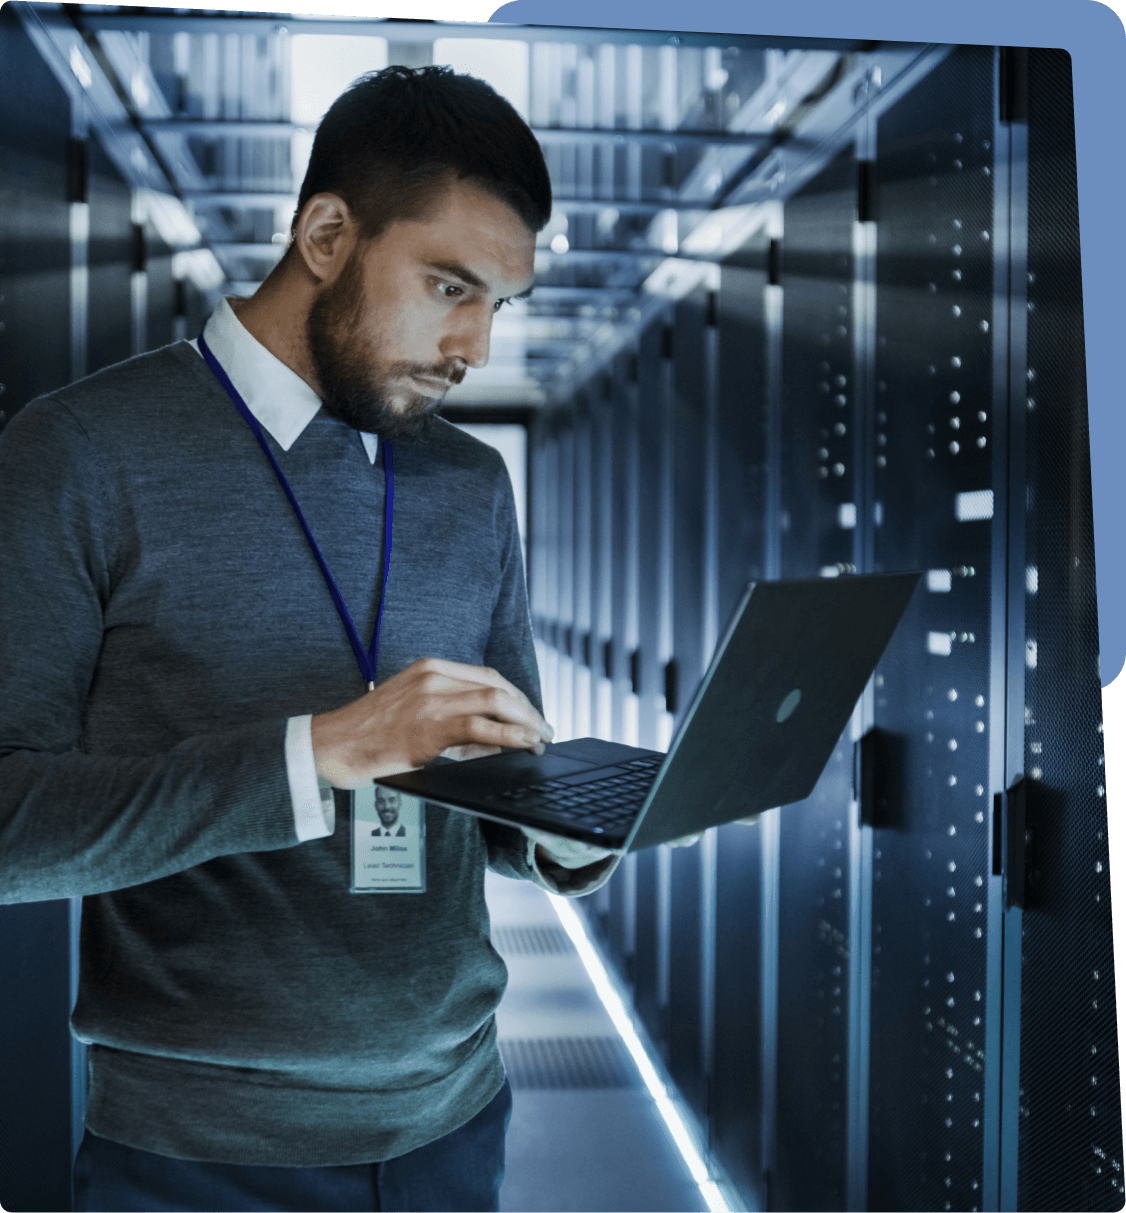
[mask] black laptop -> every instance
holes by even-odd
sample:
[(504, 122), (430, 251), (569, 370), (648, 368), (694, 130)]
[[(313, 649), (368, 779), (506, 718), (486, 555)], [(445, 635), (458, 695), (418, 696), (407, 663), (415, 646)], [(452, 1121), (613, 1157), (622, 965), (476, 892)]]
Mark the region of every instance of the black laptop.
[(748, 583), (667, 754), (592, 738), (549, 744), (541, 757), (519, 749), (459, 763), (444, 761), (374, 781), (439, 805), (518, 826), (525, 825), (623, 852), (666, 842), (807, 797), (814, 788), (864, 688), (904, 612), (921, 574), (914, 572)]

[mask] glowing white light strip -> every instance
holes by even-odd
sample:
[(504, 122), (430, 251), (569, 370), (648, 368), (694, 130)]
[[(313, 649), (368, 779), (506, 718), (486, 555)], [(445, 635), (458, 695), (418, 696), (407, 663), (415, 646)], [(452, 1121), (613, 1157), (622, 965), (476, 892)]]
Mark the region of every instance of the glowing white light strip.
[(713, 1213), (727, 1213), (729, 1208), (716, 1182), (712, 1181), (683, 1121), (667, 1092), (634, 1028), (629, 1015), (617, 994), (574, 909), (565, 898), (548, 894), (562, 925), (575, 946), (603, 1004), (638, 1068), (639, 1072), (683, 1158), (693, 1179)]

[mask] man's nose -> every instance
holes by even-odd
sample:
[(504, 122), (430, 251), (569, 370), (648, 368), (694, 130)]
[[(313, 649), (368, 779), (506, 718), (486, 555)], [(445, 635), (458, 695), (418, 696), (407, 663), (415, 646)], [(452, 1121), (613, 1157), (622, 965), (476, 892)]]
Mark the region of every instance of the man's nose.
[(487, 365), (490, 352), (491, 328), (493, 316), (492, 310), (474, 309), (471, 313), (460, 316), (458, 325), (443, 341), (441, 351), (444, 358), (458, 358), (472, 369), (480, 369)]

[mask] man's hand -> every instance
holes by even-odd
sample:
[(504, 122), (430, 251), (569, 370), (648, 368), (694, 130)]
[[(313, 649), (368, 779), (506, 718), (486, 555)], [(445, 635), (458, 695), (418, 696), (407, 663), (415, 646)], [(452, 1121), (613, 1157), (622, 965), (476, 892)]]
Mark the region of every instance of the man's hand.
[(417, 768), (453, 747), (495, 747), (521, 748), (539, 752), (554, 733), (522, 692), (492, 669), (425, 657), (339, 710), (313, 716), (311, 728), (316, 773), (338, 788), (360, 788), (375, 778)]

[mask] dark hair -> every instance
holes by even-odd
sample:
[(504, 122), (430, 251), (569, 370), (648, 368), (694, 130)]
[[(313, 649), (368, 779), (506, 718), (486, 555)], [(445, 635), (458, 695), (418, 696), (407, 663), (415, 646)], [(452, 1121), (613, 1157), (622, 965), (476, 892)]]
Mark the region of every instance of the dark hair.
[(551, 183), (538, 141), (516, 110), (485, 81), (438, 66), (411, 68), (395, 65), (359, 78), (329, 108), (317, 130), (294, 221), (312, 196), (323, 191), (338, 194), (357, 218), (366, 237), (376, 237), (392, 220), (421, 215), (452, 173), (474, 180), (510, 206), (534, 233), (543, 229), (551, 215)]

